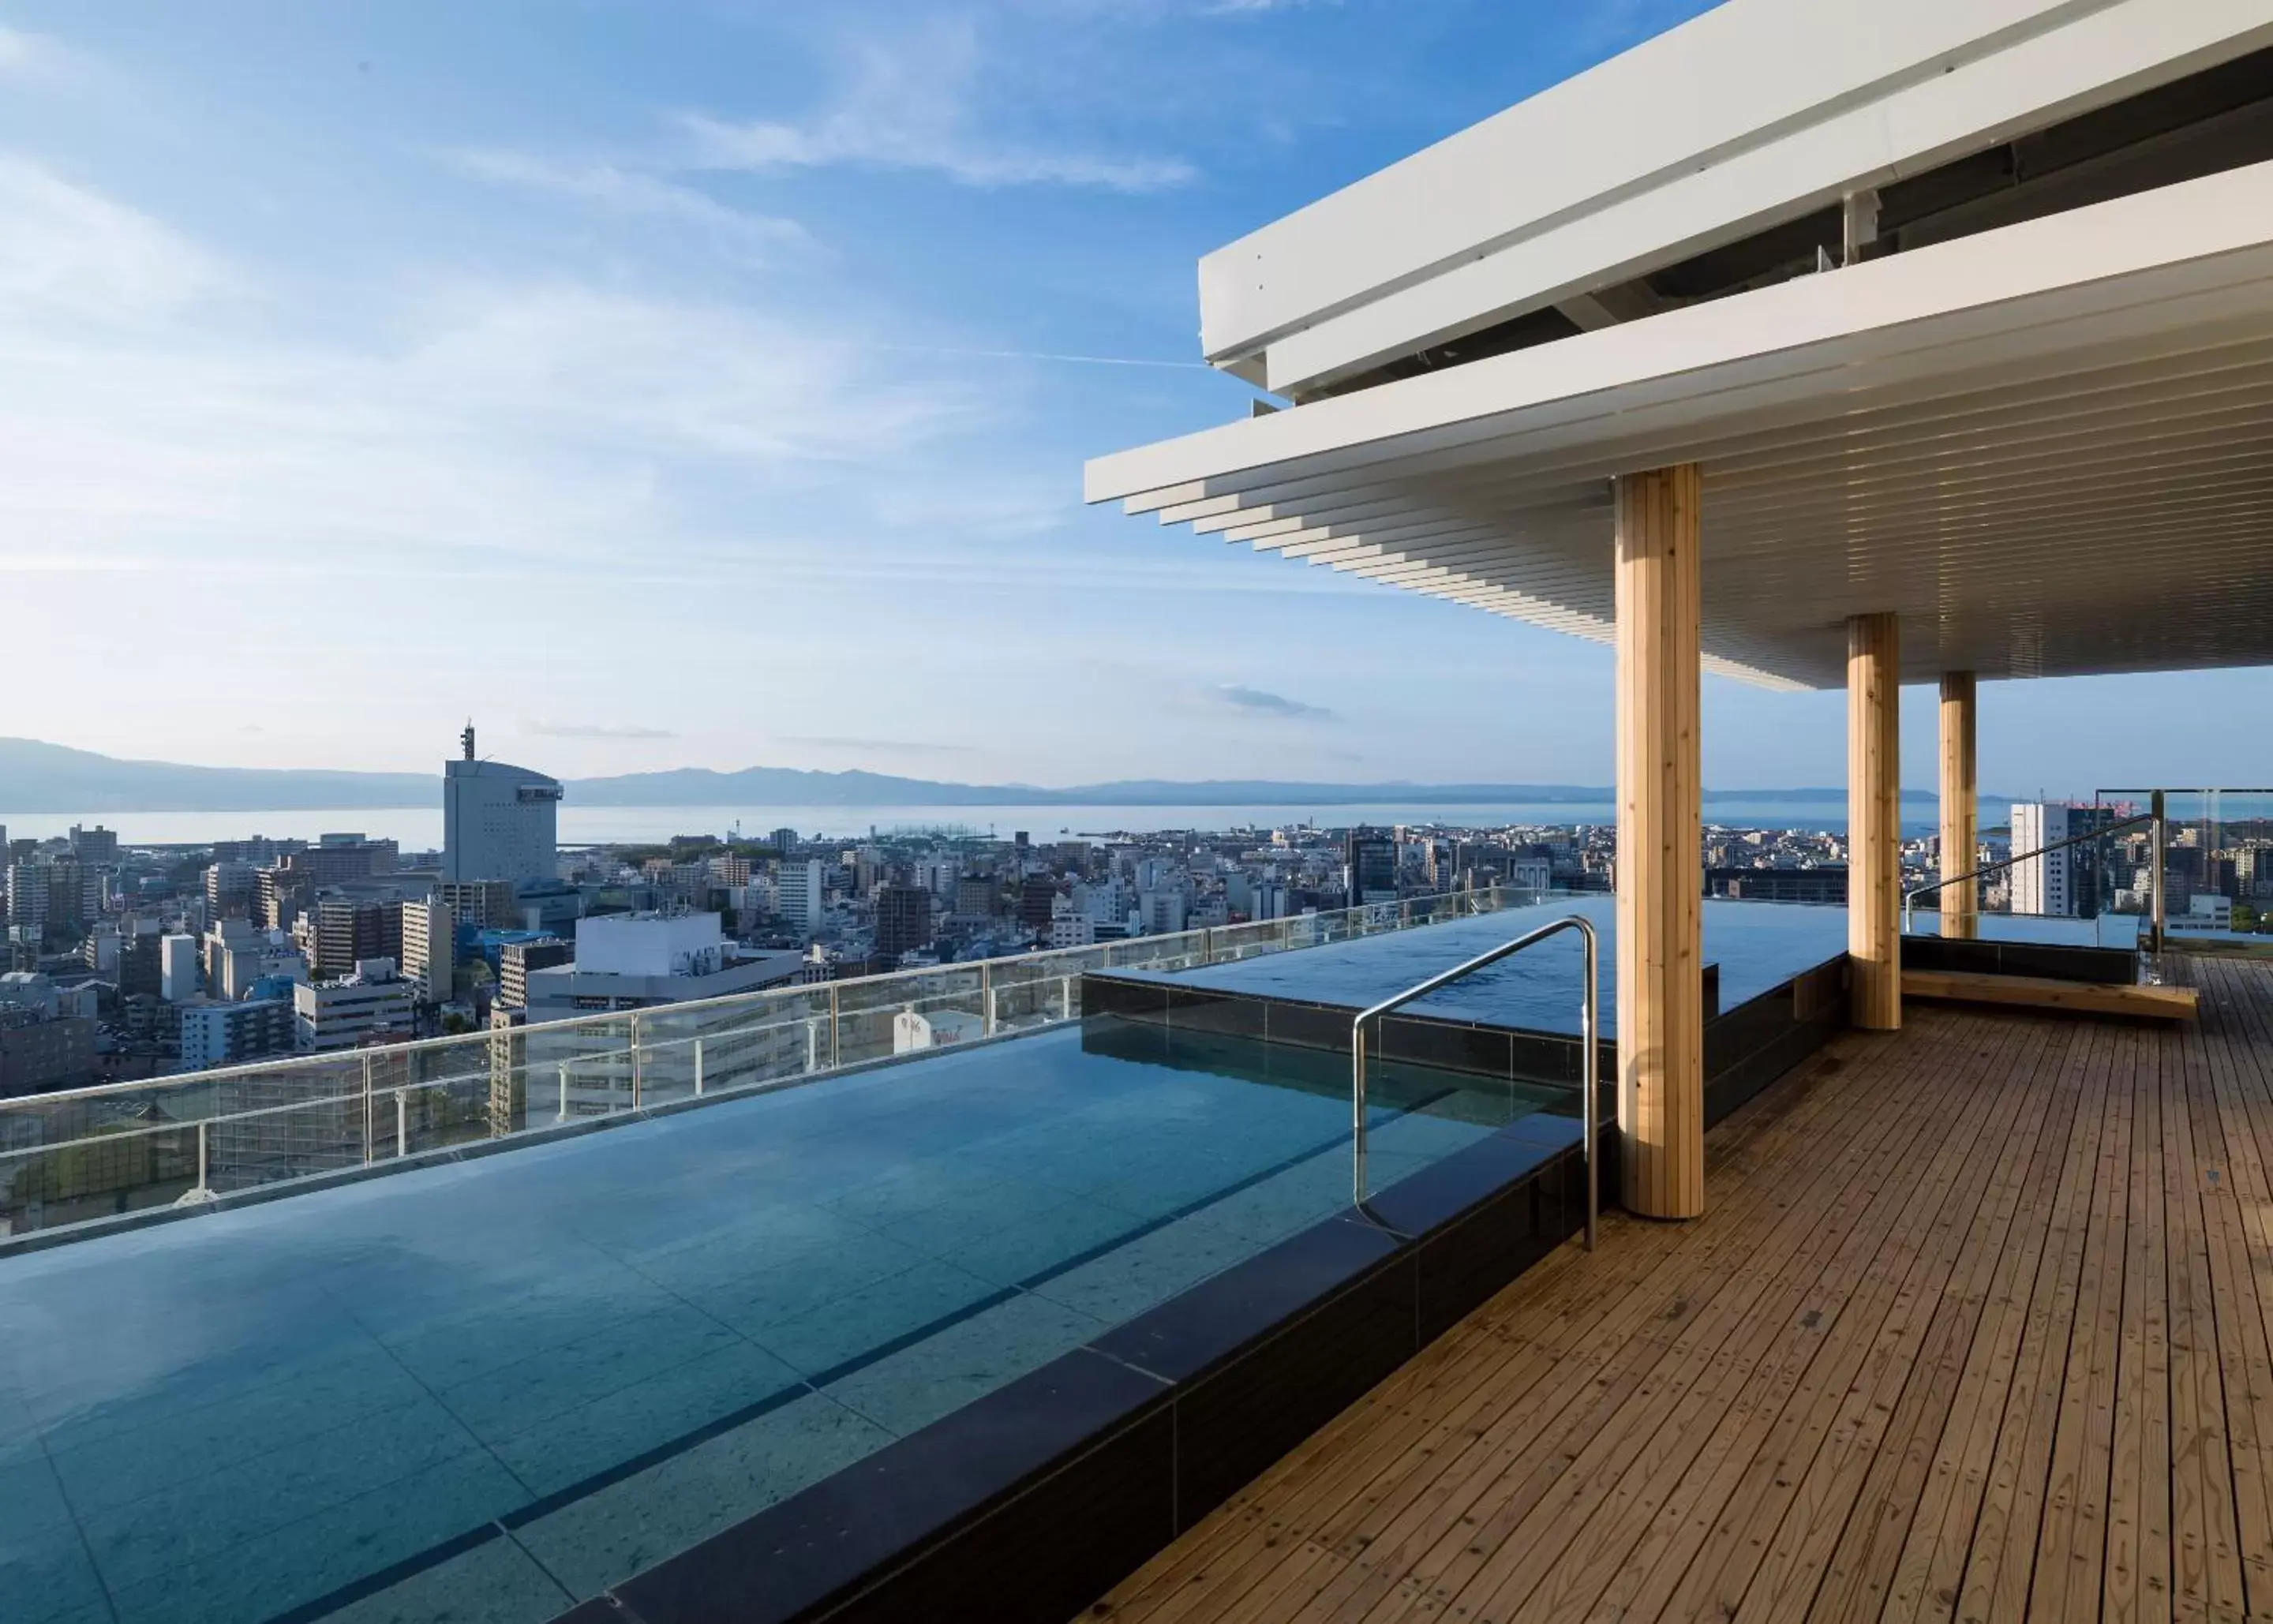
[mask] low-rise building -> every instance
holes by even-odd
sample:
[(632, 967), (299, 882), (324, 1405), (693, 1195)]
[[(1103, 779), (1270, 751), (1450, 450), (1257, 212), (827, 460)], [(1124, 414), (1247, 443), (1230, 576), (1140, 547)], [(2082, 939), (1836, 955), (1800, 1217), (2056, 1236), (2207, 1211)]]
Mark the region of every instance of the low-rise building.
[(295, 1001), (283, 997), (229, 1002), (204, 1000), (184, 1004), (180, 1008), (180, 1058), (183, 1070), (198, 1070), (243, 1063), (271, 1056), (291, 1053), (296, 1047)]
[(372, 1040), (407, 1038), (414, 1034), (416, 993), (414, 984), (397, 975), (394, 961), (384, 958), (358, 964), (351, 976), (326, 982), (298, 984), (292, 992), (297, 1050), (319, 1052), (355, 1048)]

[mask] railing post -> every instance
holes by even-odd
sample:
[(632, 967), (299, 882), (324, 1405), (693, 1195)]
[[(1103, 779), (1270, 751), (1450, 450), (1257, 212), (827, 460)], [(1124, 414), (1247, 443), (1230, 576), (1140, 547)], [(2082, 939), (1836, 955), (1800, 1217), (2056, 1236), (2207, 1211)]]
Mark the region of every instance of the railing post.
[(817, 1019), (808, 1016), (805, 1022), (807, 1037), (806, 1070), (808, 1074), (820, 1071), (819, 1044), (819, 1022)]
[(641, 1015), (635, 1009), (629, 1018), (632, 1109), (635, 1112), (641, 1109), (642, 1098), (643, 1068), (643, 1052), (641, 1043)]
[(1061, 977), (1061, 990), (1062, 1019), (1070, 1020), (1075, 1015), (1071, 992), (1072, 977), (1068, 975)]
[(701, 1097), (704, 1092), (704, 1062), (703, 1040), (700, 1036), (693, 1039), (693, 1084), (694, 1096)]
[(1591, 926), (1581, 925), (1585, 981), (1582, 1007), (1582, 1127), (1587, 1196), (1584, 1245), (1588, 1253), (1596, 1246), (1599, 1202), (1598, 1154), (1599, 1143), (1599, 1066), (1597, 1020), (1599, 992), (1598, 943)]
[(829, 987), (829, 1044), (830, 1069), (837, 1069), (841, 1065), (840, 1007), (838, 987), (833, 981)]
[(1212, 966), (1214, 960), (1212, 927), (1203, 927), (1201, 933), (1202, 937), (1202, 959), (1203, 966)]
[(1362, 1205), (1366, 1199), (1368, 1184), (1367, 1155), (1366, 1045), (1363, 1017), (1353, 1024), (1353, 1203)]
[(2157, 789), (2151, 793), (2150, 857), (2150, 878), (2151, 915), (2149, 932), (2149, 950), (2158, 955), (2164, 951), (2167, 917), (2164, 857), (2166, 805), (2165, 791)]
[(364, 1149), (364, 1159), (366, 1168), (374, 1161), (373, 1147), (376, 1127), (373, 1112), (372, 1089), (372, 1057), (367, 1052), (361, 1058), (362, 1085), (361, 1089)]
[(981, 1001), (984, 1035), (991, 1037), (995, 1033), (997, 1022), (995, 997), (991, 977), (991, 962), (982, 962), (980, 966), (981, 973)]
[(198, 1189), (202, 1194), (210, 1195), (208, 1137), (209, 1121), (201, 1119), (198, 1125)]
[(564, 1061), (559, 1066), (559, 1097), (557, 1120), (566, 1122), (569, 1118), (570, 1063)]
[(407, 1156), (407, 1102), (404, 1091), (399, 1088), (394, 1092), (396, 1117), (396, 1154), (398, 1160)]

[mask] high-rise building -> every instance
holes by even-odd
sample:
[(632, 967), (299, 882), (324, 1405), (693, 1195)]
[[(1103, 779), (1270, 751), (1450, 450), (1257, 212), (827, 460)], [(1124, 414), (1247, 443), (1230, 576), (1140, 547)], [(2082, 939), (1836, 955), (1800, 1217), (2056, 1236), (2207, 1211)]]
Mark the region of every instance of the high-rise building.
[(474, 925), (481, 929), (508, 929), (520, 924), (522, 912), (516, 902), (513, 883), (507, 880), (443, 880), (435, 883), (432, 898), (445, 909), (446, 916), (456, 923)]
[(457, 922), (439, 898), (409, 899), (399, 904), (400, 974), (415, 987), (418, 997), (428, 1002), (445, 1002), (454, 994)]
[[(118, 837), (116, 833), (99, 825), (89, 830), (74, 824), (70, 830), (70, 845), (73, 855), (85, 864), (115, 864), (118, 858)], [(0, 838), (0, 845), (4, 845), (4, 838)]]
[(282, 866), (258, 871), (255, 916), (262, 929), (290, 931), (307, 907), (316, 885), (311, 873)]
[(40, 857), (11, 863), (7, 871), (7, 914), (11, 935), (36, 946), (49, 931), (83, 925), (87, 918), (86, 876), (80, 864), (73, 859)]
[(2044, 849), (2112, 824), (2116, 817), (2112, 807), (2050, 803), (2014, 803), (2010, 810), (2011, 849), (2020, 857), (2010, 869), (2011, 911), (2015, 914), (2092, 917), (2100, 912), (2103, 876), (2108, 864), (2104, 842), (2083, 841), (2054, 852)]
[(1000, 887), (994, 879), (986, 875), (966, 874), (957, 879), (955, 893), (954, 914), (959, 917), (976, 920), (989, 918), (995, 913), (1000, 895)]
[(1021, 924), (1038, 930), (1047, 929), (1053, 913), (1053, 906), (1058, 895), (1056, 882), (1048, 875), (1030, 875), (1021, 880), (1018, 913)]
[(928, 946), (932, 939), (932, 894), (919, 886), (893, 884), (880, 887), (875, 894), (875, 954), (889, 965), (896, 965), (905, 953)]
[(257, 871), (248, 863), (227, 861), (215, 863), (206, 869), (205, 886), (209, 917), (214, 920), (229, 917), (249, 917), (253, 911), (258, 897)]
[(533, 972), (574, 963), (574, 947), (568, 941), (551, 937), (505, 943), (499, 948), (499, 976), (496, 1003), (509, 1009), (526, 1010), (529, 996), (529, 977)]
[(353, 974), (358, 962), (383, 958), (402, 963), (401, 903), (324, 898), (313, 908), (313, 953), (309, 961), (311, 980), (321, 981), (338, 979)]
[(293, 874), (303, 875), (319, 887), (394, 872), (399, 860), (399, 844), (392, 840), (369, 840), (361, 833), (324, 833), (317, 844), (282, 855), (279, 866)]
[(1397, 848), (1394, 839), (1389, 834), (1361, 827), (1346, 836), (1346, 887), (1353, 903), (1397, 900), (1399, 894)]
[(782, 863), (776, 887), (776, 910), (791, 927), (809, 932), (818, 926), (823, 911), (823, 867), (818, 858), (800, 861), (785, 860)]
[(526, 768), (474, 759), (474, 730), (469, 722), (462, 736), (462, 758), (446, 763), (444, 781), (444, 858), (442, 879), (446, 881), (502, 880), (517, 883), (557, 879), (557, 815), (563, 791), (559, 782)]
[(184, 932), (164, 935), (160, 943), (160, 996), (168, 1002), (182, 1002), (196, 996), (203, 990), (203, 979), (199, 966), (197, 938)]

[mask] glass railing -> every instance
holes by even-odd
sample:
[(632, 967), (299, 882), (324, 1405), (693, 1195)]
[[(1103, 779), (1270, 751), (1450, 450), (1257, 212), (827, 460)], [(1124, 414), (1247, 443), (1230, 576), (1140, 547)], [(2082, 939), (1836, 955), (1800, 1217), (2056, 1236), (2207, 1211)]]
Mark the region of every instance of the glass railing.
[[(2119, 857), (2116, 876), (2126, 901), (2142, 907), (2150, 918), (2142, 939), (2171, 951), (2273, 953), (2273, 789), (2168, 788), (2101, 790), (2096, 798), (2101, 808), (2119, 815), (2142, 812), (2158, 818), (2162, 840), (2135, 842)], [(2158, 875), (2162, 902), (2159, 932), (2151, 916)]]
[[(2143, 894), (2134, 894), (2126, 887), (2133, 855), (2152, 846), (2152, 820), (2147, 812), (2104, 806), (2073, 809), (2063, 832), (2003, 831), (1989, 838), (1969, 868), (1970, 882), (1946, 873), (1904, 883), (1903, 929), (1908, 933), (2132, 950), (2141, 946), (2151, 924), (2151, 905)], [(1973, 908), (1962, 912), (1959, 901), (1969, 888)]]
[(1082, 975), (1113, 969), (1172, 970), (1295, 950), (1539, 902), (1551, 893), (1500, 887), (844, 980), (140, 1081), (0, 1101), (0, 1236), (39, 1231), (315, 1175), (366, 1169), (454, 1147), (556, 1131), (581, 1121), (656, 1109), (710, 1095), (780, 1087), (946, 1044), (1011, 1036), (1079, 1018)]

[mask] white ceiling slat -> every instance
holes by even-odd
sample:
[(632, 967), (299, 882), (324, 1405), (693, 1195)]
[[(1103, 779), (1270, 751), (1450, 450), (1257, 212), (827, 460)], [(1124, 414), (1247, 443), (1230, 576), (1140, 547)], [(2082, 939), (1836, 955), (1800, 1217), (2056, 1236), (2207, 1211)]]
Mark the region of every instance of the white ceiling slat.
[[(1341, 397), (1092, 464), (1091, 491), (1293, 560), (1601, 640), (1610, 633), (1610, 478), (1628, 468), (1692, 460), (1704, 466), (1705, 645), (1715, 666), (1786, 685), (1843, 682), (1843, 617), (1887, 608), (1906, 617), (1905, 677), (1969, 668), (1986, 677), (2273, 662), (2273, 164), (2257, 166)], [(1172, 475), (1154, 490), (1114, 490), (1140, 468)]]

